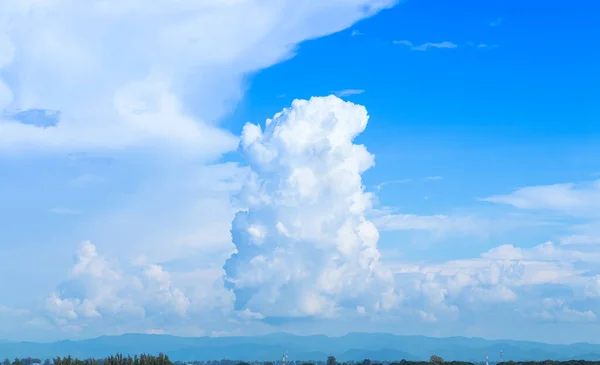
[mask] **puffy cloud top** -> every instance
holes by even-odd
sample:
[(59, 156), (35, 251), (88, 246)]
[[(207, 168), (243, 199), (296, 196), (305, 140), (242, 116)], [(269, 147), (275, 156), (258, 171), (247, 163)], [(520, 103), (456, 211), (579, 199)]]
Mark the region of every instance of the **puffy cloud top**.
[(241, 150), (248, 159), (251, 170), (239, 196), (239, 203), (248, 209), (237, 213), (233, 222), (232, 233), (237, 252), (225, 264), (227, 278), (236, 295), (237, 310), (248, 310), (268, 316), (334, 316), (344, 309), (367, 311), (389, 309), (395, 304), (398, 298), (393, 288), (393, 280), (380, 266), (377, 244), (379, 235), (375, 225), (365, 218), (365, 212), (371, 205), (372, 195), (364, 191), (361, 174), (374, 164), (374, 159), (364, 146), (353, 143), (354, 138), (365, 130), (368, 118), (365, 108), (332, 96), (293, 101), (292, 106), (266, 121), (265, 131), (258, 125), (246, 124), (242, 132)]

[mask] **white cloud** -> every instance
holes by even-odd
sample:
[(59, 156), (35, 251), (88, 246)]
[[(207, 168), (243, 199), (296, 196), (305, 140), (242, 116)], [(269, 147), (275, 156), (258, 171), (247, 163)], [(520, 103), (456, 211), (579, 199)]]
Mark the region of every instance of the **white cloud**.
[(422, 216), (411, 214), (388, 214), (375, 218), (374, 222), (379, 229), (389, 231), (422, 230), (426, 231), (463, 232), (472, 232), (480, 228), (481, 223), (478, 224), (473, 217), (465, 216), (452, 216), (442, 215)]
[(98, 254), (95, 245), (87, 241), (82, 243), (77, 253), (76, 262), (70, 273), (69, 281), (65, 282), (61, 288), (47, 299), (47, 310), (60, 325), (65, 325), (70, 321), (74, 321), (80, 318), (88, 318), (99, 317), (105, 314), (116, 314), (125, 309), (143, 316), (143, 308), (134, 304), (133, 288), (137, 289), (141, 288), (141, 283), (125, 277), (116, 263), (107, 261), (104, 257)]
[(469, 293), (467, 297), (469, 301), (474, 302), (512, 302), (517, 300), (517, 296), (515, 292), (511, 289), (504, 285), (497, 285), (490, 288), (480, 287), (474, 287)]
[(253, 312), (247, 308), (237, 313), (240, 318), (246, 319), (259, 320), (264, 318), (264, 317), (261, 313)]
[(252, 241), (256, 243), (257, 244), (262, 244), (267, 234), (266, 228), (264, 226), (260, 225), (250, 225), (247, 230), (251, 237)]
[(432, 313), (429, 313), (425, 311), (421, 310), (418, 311), (420, 317), (422, 321), (427, 322), (433, 323), (438, 322), (438, 320), (436, 316)]
[(520, 309), (531, 307), (536, 309), (528, 314), (534, 317), (564, 321), (595, 320), (595, 314), (590, 311), (579, 311), (571, 309), (566, 303), (556, 308), (539, 308), (539, 297), (531, 294), (533, 289), (542, 286), (562, 286), (570, 288), (573, 293), (570, 299), (574, 301), (600, 297), (600, 276), (589, 277), (590, 271), (587, 267), (597, 269), (600, 259), (598, 254), (563, 249), (549, 241), (531, 248), (521, 248), (510, 245), (501, 245), (481, 254), (481, 258), (448, 261), (440, 263), (420, 264), (414, 263), (390, 264), (396, 274), (396, 282), (401, 284), (415, 279), (416, 285), (414, 291), (406, 290), (406, 300), (424, 300), (417, 310), (423, 321), (448, 320), (455, 319), (463, 305), (479, 311), (483, 306), (501, 303)]
[(600, 236), (595, 236), (583, 234), (575, 234), (567, 236), (561, 238), (561, 244), (564, 245), (600, 245)]
[(4, 315), (4, 314), (16, 317), (20, 317), (28, 315), (32, 313), (28, 310), (19, 308), (13, 308), (1, 305), (0, 306), (0, 315)]
[(364, 93), (364, 90), (362, 89), (346, 89), (344, 90), (338, 91), (334, 93), (336, 96), (341, 97), (345, 97), (354, 95), (358, 95)]
[(147, 334), (157, 334), (159, 335), (166, 334), (166, 331), (162, 329), (150, 329), (145, 332)]
[[(243, 128), (242, 141), (243, 152), (249, 161), (251, 171), (238, 199), (246, 209), (238, 212), (233, 222), (232, 234), (237, 251), (225, 264), (227, 278), (235, 293), (238, 307), (260, 313), (265, 316), (333, 316), (344, 310), (355, 310), (359, 305), (369, 312), (390, 309), (396, 305), (398, 298), (392, 279), (381, 266), (377, 246), (379, 235), (374, 225), (365, 218), (365, 212), (370, 208), (372, 196), (364, 191), (360, 174), (373, 165), (373, 157), (364, 146), (353, 144), (353, 139), (366, 128), (368, 117), (364, 107), (330, 96), (305, 100), (295, 100), (292, 106), (266, 121), (265, 131), (258, 125), (248, 124)], [(265, 226), (263, 241), (260, 246), (255, 245), (248, 229), (254, 226)]]
[[(414, 181), (413, 179), (407, 179), (399, 179), (395, 180), (385, 181), (374, 186), (377, 191), (381, 191), (385, 186), (391, 185), (402, 184), (408, 183)], [(440, 176), (428, 176), (430, 177), (425, 177), (421, 179), (424, 181), (433, 181), (440, 180), (444, 179)]]
[(480, 200), (496, 203), (511, 205), (519, 209), (538, 210), (547, 210), (575, 216), (592, 217), (598, 217), (600, 202), (600, 179), (590, 183), (578, 184), (573, 183), (546, 185), (526, 187), (517, 190), (507, 195), (495, 195)]
[(452, 42), (448, 41), (438, 42), (439, 43), (434, 42), (430, 42), (424, 43), (420, 45), (414, 45), (411, 41), (405, 40), (397, 40), (392, 42), (393, 44), (404, 45), (408, 46), (411, 50), (418, 51), (425, 51), (431, 48), (446, 49), (451, 49), (456, 48), (459, 46)]
[(523, 253), (521, 249), (510, 244), (506, 244), (493, 248), (487, 252), (481, 255), (481, 257), (489, 259), (504, 260), (519, 260), (523, 259)]
[[(139, 269), (131, 268), (125, 270), (115, 261), (111, 261), (98, 253), (95, 245), (90, 242), (83, 242), (77, 254), (76, 262), (71, 271), (69, 280), (62, 283), (47, 299), (46, 308), (48, 314), (55, 324), (61, 327), (73, 326), (80, 328), (92, 324), (100, 325), (98, 321), (103, 321), (107, 324), (119, 318), (124, 318), (134, 323), (139, 320), (147, 326), (146, 330), (156, 330), (152, 326), (157, 319), (165, 320), (170, 317), (175, 325), (178, 318), (183, 319), (190, 315), (195, 315), (199, 312), (204, 313), (216, 308), (220, 311), (227, 310), (227, 303), (220, 299), (228, 296), (221, 279), (220, 273), (207, 275), (200, 272), (187, 273), (188, 280), (179, 280), (180, 284), (192, 282), (195, 288), (198, 282), (203, 282), (203, 288), (215, 288), (208, 297), (192, 292), (186, 293), (175, 284), (173, 275), (158, 264), (143, 264)], [(227, 301), (231, 304), (231, 296)], [(215, 286), (216, 281), (221, 284)]]
[(542, 302), (542, 309), (534, 314), (534, 316), (545, 321), (562, 322), (589, 322), (596, 321), (597, 317), (593, 311), (589, 310), (585, 310), (581, 311), (570, 308), (563, 300), (555, 298), (544, 298)]
[(600, 297), (600, 275), (596, 275), (596, 276), (589, 278), (585, 284), (584, 291), (584, 293), (587, 297), (598, 298)]
[(531, 211), (539, 216), (550, 215), (557, 217), (563, 221), (568, 230), (567, 232), (561, 232), (557, 240), (563, 248), (559, 250), (553, 246), (548, 246), (546, 254), (565, 255), (564, 259), (571, 260), (575, 258), (581, 258), (588, 262), (599, 262), (600, 252), (596, 249), (600, 243), (600, 179), (591, 182), (577, 183), (569, 183), (524, 187), (505, 195), (495, 195), (481, 200), (495, 203), (511, 205), (516, 208)]
[(408, 183), (412, 181), (412, 179), (399, 179), (397, 180), (385, 181), (381, 183), (376, 185), (375, 188), (377, 191), (381, 191), (385, 186), (391, 185)]
[(230, 233), (231, 223), (235, 211), (231, 204), (230, 195), (238, 192), (247, 173), (247, 169), (234, 163), (200, 166), (194, 163), (183, 163), (153, 172), (154, 177), (142, 179), (135, 189), (135, 193), (126, 195), (114, 206), (104, 214), (97, 214), (84, 225), (79, 225), (77, 233), (80, 237), (90, 237), (96, 242), (101, 242), (104, 250), (109, 255), (131, 260), (143, 254), (147, 259), (146, 263), (162, 263), (177, 260), (188, 260), (199, 266), (206, 265), (220, 266), (222, 262), (233, 250)]
[(394, 4), (395, 0), (355, 0), (324, 3), (310, 0), (294, 1), (201, 1), (186, 0), (175, 2), (160, 0), (149, 4), (143, 1), (101, 0), (82, 2), (73, 0), (39, 2), (1, 2), (0, 11), (3, 15), (0, 25), (0, 69), (6, 78), (0, 81), (0, 108), (10, 111), (34, 109), (60, 111), (59, 125), (45, 129), (8, 119), (0, 121), (0, 149), (20, 150), (28, 149), (81, 150), (108, 149), (145, 146), (177, 148), (207, 157), (213, 157), (235, 148), (238, 138), (214, 125), (242, 95), (242, 80), (246, 74), (269, 66), (293, 55), (295, 45), (304, 40), (326, 35), (346, 28), (359, 20)]
[(159, 303), (167, 307), (172, 306), (173, 308), (179, 315), (184, 316), (187, 312), (190, 306), (190, 301), (179, 288), (173, 288), (170, 272), (165, 271), (160, 265), (155, 264), (151, 264), (144, 269), (143, 274), (154, 287), (157, 292), (161, 294), (157, 296)]
[(421, 319), (426, 322), (436, 322), (442, 318), (446, 320), (457, 320), (459, 313), (459, 309), (456, 305), (448, 303), (449, 290), (445, 283), (438, 280), (438, 278), (434, 275), (428, 274), (416, 282), (416, 289), (418, 293), (424, 300), (423, 309), (417, 311)]

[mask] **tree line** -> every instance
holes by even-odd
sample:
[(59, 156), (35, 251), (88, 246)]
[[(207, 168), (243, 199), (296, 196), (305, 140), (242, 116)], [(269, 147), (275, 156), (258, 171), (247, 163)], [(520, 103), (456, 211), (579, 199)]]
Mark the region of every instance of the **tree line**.
[(532, 361), (508, 361), (499, 363), (496, 365), (600, 365), (600, 361), (573, 360), (565, 361), (560, 361), (547, 360), (541, 361), (536, 362)]
[(5, 359), (1, 365), (87, 365), (174, 365), (172, 361), (165, 355), (161, 353), (157, 356), (144, 354), (132, 356), (124, 356), (121, 354), (111, 356), (101, 359), (92, 359), (94, 358), (82, 359), (74, 358), (70, 356), (62, 357), (57, 357), (52, 360), (46, 359), (42, 363), (41, 359), (33, 358), (27, 358), (15, 359), (11, 362), (9, 359)]
[[(263, 362), (256, 361), (254, 362), (248, 362), (232, 360), (208, 361), (196, 361), (186, 362), (178, 361), (172, 362), (167, 355), (161, 353), (157, 356), (146, 354), (132, 356), (125, 356), (119, 354), (100, 359), (80, 359), (69, 356), (42, 360), (38, 358), (17, 358), (12, 361), (8, 359), (4, 360), (1, 365), (282, 365), (282, 361), (272, 362), (267, 361)], [(338, 362), (335, 357), (329, 356), (326, 361), (303, 362), (297, 361), (289, 361), (286, 365), (404, 365), (476, 365), (472, 362), (450, 361), (444, 361), (440, 356), (432, 355), (429, 361), (406, 361), (408, 360), (379, 362), (366, 359), (362, 361), (342, 362)], [(495, 364), (497, 365), (600, 365), (600, 361), (587, 361), (581, 360), (559, 361), (545, 360), (547, 361), (518, 361), (520, 362), (508, 361)]]

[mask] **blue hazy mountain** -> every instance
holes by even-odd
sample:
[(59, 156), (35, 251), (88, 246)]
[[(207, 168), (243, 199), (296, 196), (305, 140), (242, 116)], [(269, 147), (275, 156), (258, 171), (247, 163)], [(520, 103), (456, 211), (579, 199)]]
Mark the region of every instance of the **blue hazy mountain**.
[(422, 336), (406, 336), (378, 333), (352, 333), (338, 337), (328, 337), (323, 335), (299, 336), (283, 333), (277, 333), (262, 336), (240, 337), (180, 337), (164, 335), (127, 334), (119, 336), (104, 336), (87, 340), (73, 341), (67, 340), (49, 343), (20, 342), (0, 343), (0, 358), (34, 357), (43, 359), (69, 355), (80, 358), (95, 357), (102, 357), (116, 353), (131, 354), (164, 352), (172, 359), (181, 361), (230, 359), (239, 360), (278, 360), (287, 349), (290, 360), (324, 360), (332, 354), (340, 361), (359, 360), (367, 359), (385, 361), (398, 360), (427, 360), (433, 353), (447, 360), (455, 360), (479, 362), (485, 359), (485, 354), (489, 352), (491, 363), (498, 360), (500, 351), (504, 352), (504, 360), (567, 360), (571, 359), (600, 360), (600, 344), (579, 343), (566, 345), (547, 344), (536, 342), (457, 337), (443, 338), (435, 338)]

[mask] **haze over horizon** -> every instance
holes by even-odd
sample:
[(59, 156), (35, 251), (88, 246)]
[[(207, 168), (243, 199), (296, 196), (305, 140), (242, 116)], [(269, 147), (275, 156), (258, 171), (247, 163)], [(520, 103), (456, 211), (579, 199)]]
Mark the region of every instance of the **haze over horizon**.
[(382, 333), (354, 333), (332, 338), (324, 335), (297, 336), (285, 333), (275, 333), (261, 336), (187, 337), (153, 334), (126, 334), (118, 336), (102, 336), (91, 339), (74, 341), (66, 340), (49, 343), (17, 342), (0, 343), (0, 354), (8, 358), (41, 359), (34, 362), (59, 356), (83, 359), (104, 358), (113, 354), (163, 354), (175, 361), (225, 361), (263, 361), (272, 362), (285, 353), (291, 364), (329, 360), (331, 355), (342, 363), (350, 361), (361, 363), (377, 362), (422, 361), (431, 361), (431, 354), (441, 357), (447, 363), (454, 361), (476, 363), (483, 363), (485, 358), (491, 365), (504, 361), (568, 361), (572, 360), (597, 362), (600, 357), (600, 344), (579, 343), (566, 345), (536, 342), (458, 337), (440, 338), (421, 336), (401, 336)]
[(598, 47), (600, 3), (578, 0), (570, 3), (508, 0), (504, 2), (411, 0), (181, 0), (177, 1), (95, 0), (0, 1), (0, 338), (12, 341), (50, 341), (126, 333), (167, 334), (192, 337), (247, 336), (279, 332), (334, 335), (357, 332), (521, 340), (551, 343), (595, 342), (600, 312), (600, 79)]

